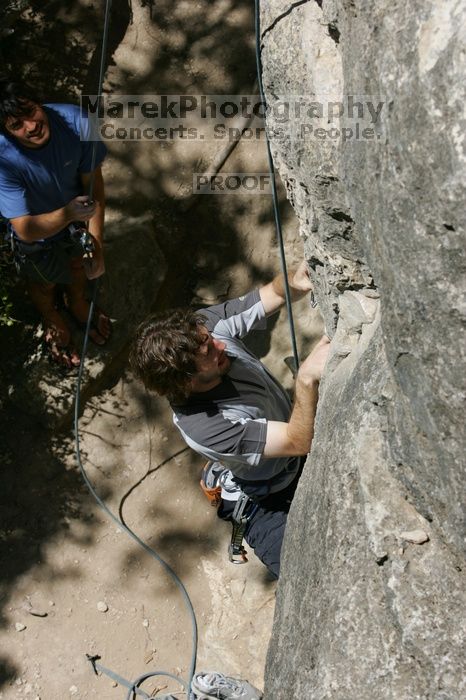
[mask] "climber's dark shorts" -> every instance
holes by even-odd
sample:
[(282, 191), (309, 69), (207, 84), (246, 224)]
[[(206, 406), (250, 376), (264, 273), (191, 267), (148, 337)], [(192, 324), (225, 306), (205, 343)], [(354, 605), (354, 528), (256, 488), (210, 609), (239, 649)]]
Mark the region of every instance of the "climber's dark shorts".
[(15, 236), (14, 241), (14, 254), (16, 267), (20, 276), (31, 281), (47, 284), (62, 284), (69, 285), (72, 281), (72, 264), (76, 265), (83, 254), (83, 249), (80, 243), (72, 237), (69, 231), (65, 230), (52, 238), (37, 242), (29, 243), (20, 240)]
[[(274, 578), (278, 578), (280, 570), (280, 560), (282, 544), (289, 510), (306, 459), (303, 459), (299, 470), (294, 480), (286, 488), (263, 499), (259, 503), (257, 511), (248, 525), (245, 535), (246, 542), (254, 551), (256, 555), (265, 565)], [(235, 506), (235, 502), (222, 500), (217, 513), (222, 520), (230, 520)]]

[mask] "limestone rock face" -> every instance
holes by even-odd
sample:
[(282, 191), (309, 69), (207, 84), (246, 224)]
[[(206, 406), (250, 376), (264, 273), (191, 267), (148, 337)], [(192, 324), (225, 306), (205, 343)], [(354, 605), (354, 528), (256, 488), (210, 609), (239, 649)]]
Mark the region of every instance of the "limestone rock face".
[[(466, 641), (464, 456), (465, 452), (464, 399), (466, 391), (465, 334), (465, 191), (464, 92), (466, 3), (455, 0), (426, 0), (412, 3), (352, 0), (311, 0), (304, 2), (268, 1), (261, 13), (265, 92), (272, 111), (268, 120), (274, 158), (299, 219), (319, 304), (334, 342), (321, 393), (313, 448), (293, 505), (285, 540), (274, 630), (268, 656), (265, 697), (269, 700), (308, 698), (312, 700), (459, 700), (466, 697), (464, 646)], [(309, 111), (292, 111), (286, 124), (283, 118), (283, 102), (295, 104), (298, 95)]]

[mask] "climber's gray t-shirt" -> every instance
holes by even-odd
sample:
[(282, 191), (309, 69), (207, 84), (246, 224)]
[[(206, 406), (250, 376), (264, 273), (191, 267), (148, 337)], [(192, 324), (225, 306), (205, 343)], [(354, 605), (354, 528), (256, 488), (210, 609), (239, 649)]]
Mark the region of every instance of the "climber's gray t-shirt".
[(266, 328), (265, 312), (258, 289), (244, 296), (198, 311), (205, 319), (205, 325), (214, 337), (226, 343), (226, 352), (231, 360), (231, 366), (219, 385), (206, 392), (192, 394), (185, 404), (173, 406), (174, 422), (190, 447), (210, 460), (219, 461), (231, 470), (237, 482), (246, 493), (261, 495), (283, 489), (292, 481), (298, 470), (299, 458), (264, 458), (263, 454), (266, 438), (268, 420), (288, 422), (291, 411), (291, 403), (284, 389), (266, 368), (246, 347), (240, 339), (253, 329)]

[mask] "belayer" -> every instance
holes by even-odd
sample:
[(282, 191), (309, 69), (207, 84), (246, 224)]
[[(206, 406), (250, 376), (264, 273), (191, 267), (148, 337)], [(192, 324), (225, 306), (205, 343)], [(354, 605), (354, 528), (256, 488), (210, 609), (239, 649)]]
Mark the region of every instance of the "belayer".
[[(86, 278), (96, 279), (104, 273), (103, 239), (105, 200), (101, 165), (107, 152), (103, 143), (91, 141), (90, 122), (77, 106), (66, 104), (41, 104), (31, 91), (3, 78), (0, 82), (0, 214), (9, 221), (9, 235), (18, 272), (26, 281), (30, 297), (42, 317), (45, 330), (44, 339), (51, 358), (64, 367), (70, 368), (79, 364), (80, 357), (72, 345), (70, 329), (56, 305), (56, 285), (65, 285), (67, 309), (81, 328), (87, 322), (89, 303), (86, 298)], [(110, 337), (111, 324), (107, 314), (96, 308), (89, 337), (98, 345), (104, 345)], [(93, 202), (87, 196), (91, 179), (94, 183)], [(88, 221), (88, 234), (84, 228)], [(85, 255), (88, 259), (85, 270)]]
[[(134, 371), (148, 389), (168, 398), (174, 413), (174, 421), (188, 445), (210, 461), (204, 479), (207, 489), (219, 485), (221, 489), (218, 511), (219, 518), (234, 522), (230, 556), (231, 561), (244, 560), (243, 537), (275, 578), (279, 577), (281, 548), (289, 509), (301, 472), (304, 456), (308, 454), (313, 436), (319, 384), (329, 350), (329, 340), (325, 335), (300, 366), (296, 379), (293, 408), (285, 390), (253, 353), (248, 350), (242, 340), (251, 330), (266, 327), (266, 318), (280, 309), (285, 303), (284, 276), (278, 275), (272, 282), (243, 296), (197, 311), (189, 308), (167, 311), (148, 318), (137, 330), (131, 353), (131, 363)], [(312, 290), (306, 261), (288, 277), (293, 302)]]

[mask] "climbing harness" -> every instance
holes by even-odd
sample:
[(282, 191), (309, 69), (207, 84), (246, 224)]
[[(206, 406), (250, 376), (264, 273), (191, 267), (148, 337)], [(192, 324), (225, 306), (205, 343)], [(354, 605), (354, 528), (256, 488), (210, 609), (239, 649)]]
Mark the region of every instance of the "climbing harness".
[[(94, 248), (94, 241), (85, 224), (81, 222), (73, 222), (57, 234), (52, 237), (32, 242), (27, 242), (19, 238), (16, 234), (11, 224), (7, 224), (6, 232), (3, 236), (10, 249), (10, 257), (15, 267), (18, 274), (20, 274), (22, 267), (28, 262), (37, 269), (36, 264), (40, 266), (40, 261), (50, 255), (53, 250), (56, 250), (55, 246), (59, 246), (65, 241), (69, 241), (76, 246), (76, 256), (81, 249), (85, 261), (91, 259)], [(50, 280), (44, 278), (45, 283)]]
[(247, 553), (243, 545), (243, 541), (248, 524), (257, 511), (258, 505), (252, 498), (245, 494), (235, 482), (232, 472), (218, 461), (213, 462), (209, 461), (204, 467), (200, 482), (201, 487), (211, 506), (216, 507), (220, 506), (222, 499), (235, 502), (235, 506), (231, 516), (232, 530), (231, 540), (228, 549), (229, 562), (236, 564), (243, 564), (248, 562)]

